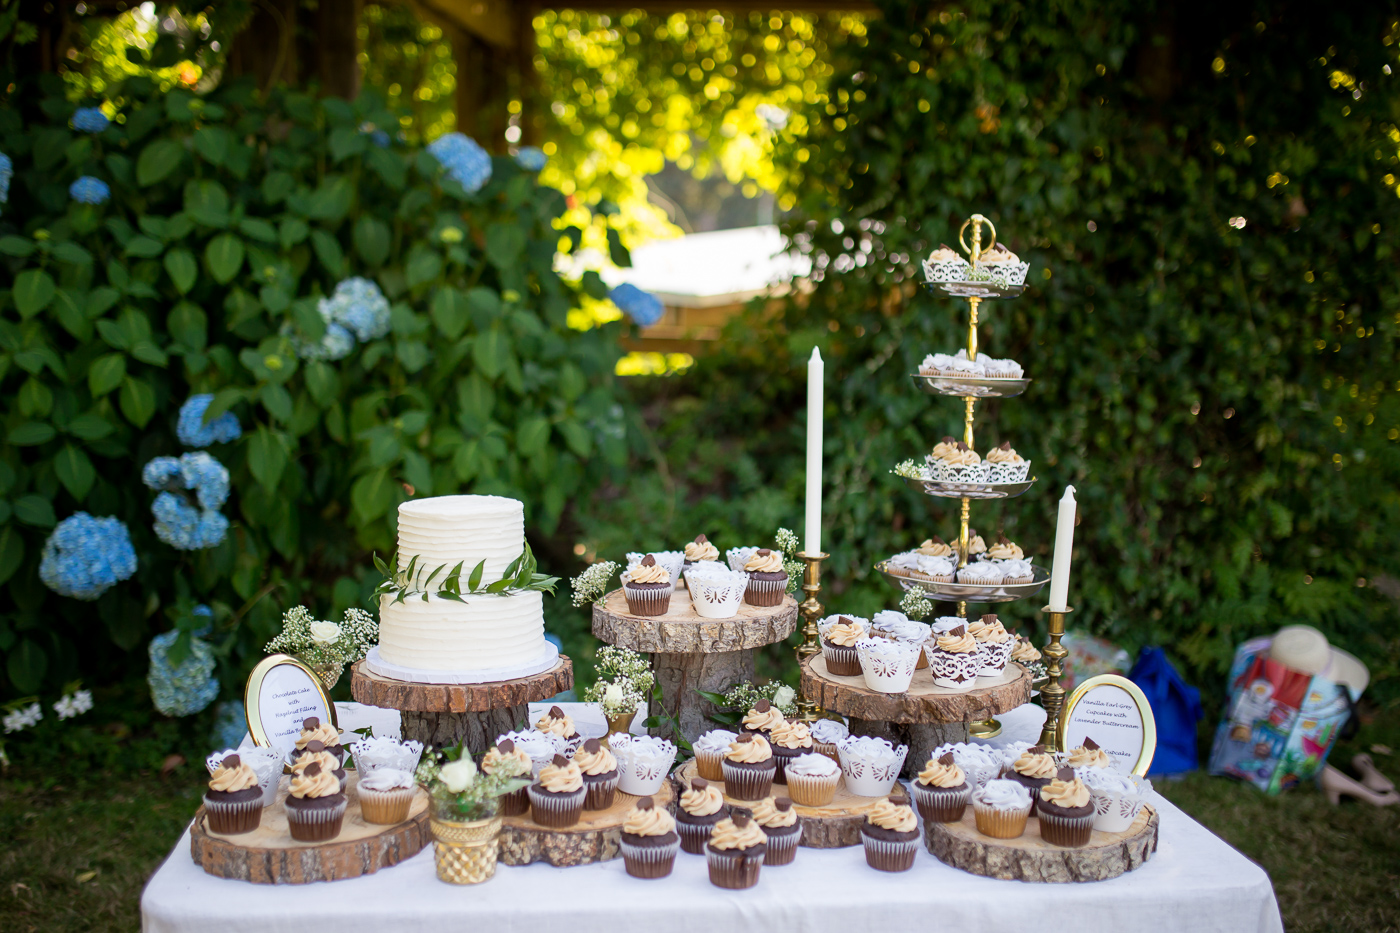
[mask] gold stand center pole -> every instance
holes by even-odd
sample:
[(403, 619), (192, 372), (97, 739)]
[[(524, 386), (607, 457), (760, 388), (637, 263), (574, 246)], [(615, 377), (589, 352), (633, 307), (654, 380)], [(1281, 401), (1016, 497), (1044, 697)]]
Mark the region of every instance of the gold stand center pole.
[[(821, 651), (816, 621), (823, 616), (823, 607), (817, 596), (821, 589), (820, 576), (821, 562), (828, 557), (828, 553), (812, 554), (803, 552), (796, 555), (806, 563), (802, 588), (806, 597), (798, 607), (805, 621), (802, 641), (795, 650), (799, 664)], [(821, 718), (825, 711), (813, 700), (800, 696), (796, 703), (798, 710), (797, 720), (813, 722)]]
[(1043, 652), (1046, 659), (1047, 681), (1040, 689), (1042, 704), (1046, 712), (1046, 718), (1040, 741), (1048, 750), (1063, 751), (1059, 746), (1059, 733), (1060, 719), (1064, 707), (1066, 691), (1059, 681), (1063, 673), (1062, 662), (1069, 653), (1059, 642), (1065, 633), (1065, 617), (1074, 609), (1068, 608), (1062, 611), (1057, 611), (1046, 605), (1042, 611), (1049, 614), (1049, 642)]

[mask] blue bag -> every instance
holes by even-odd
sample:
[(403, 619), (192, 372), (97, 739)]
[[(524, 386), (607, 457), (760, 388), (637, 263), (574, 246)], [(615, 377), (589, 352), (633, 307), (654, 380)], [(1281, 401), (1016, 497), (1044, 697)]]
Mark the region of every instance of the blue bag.
[(1199, 689), (1186, 684), (1160, 647), (1144, 647), (1128, 676), (1144, 693), (1148, 699), (1156, 722), (1157, 736), (1156, 752), (1151, 767), (1153, 775), (1180, 773), (1197, 769), (1199, 765), (1196, 744), (1196, 723), (1203, 718)]

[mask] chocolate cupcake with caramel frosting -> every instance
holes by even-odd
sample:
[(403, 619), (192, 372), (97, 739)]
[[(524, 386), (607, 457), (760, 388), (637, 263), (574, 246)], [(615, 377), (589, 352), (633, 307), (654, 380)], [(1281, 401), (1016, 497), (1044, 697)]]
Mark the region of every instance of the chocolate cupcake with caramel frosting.
[(343, 764), (346, 752), (340, 741), (339, 731), (335, 726), (328, 722), (323, 723), (319, 718), (315, 716), (304, 719), (302, 730), (295, 742), (295, 746), (298, 752), (305, 750), (308, 743), (312, 741), (317, 741), (321, 742), (325, 750), (335, 757), (338, 763)]
[[(521, 777), (528, 779), (533, 775), (533, 759), (522, 749), (517, 748), (513, 740), (506, 738), (502, 738), (483, 755), (480, 767), (483, 773), (490, 775), (506, 768), (509, 761)], [(516, 816), (525, 814), (529, 809), (528, 787), (498, 797), (498, 814), (502, 816)]]
[(304, 842), (323, 842), (334, 838), (339, 834), (348, 802), (345, 794), (341, 793), (338, 779), (330, 772), (323, 770), (318, 763), (312, 762), (299, 774), (291, 777), (288, 796), (285, 801), (285, 809), (292, 838)]
[(616, 759), (609, 748), (595, 738), (587, 739), (573, 757), (573, 762), (580, 768), (587, 791), (583, 809), (592, 811), (605, 810), (612, 806), (620, 776)]
[(868, 811), (861, 829), (861, 835), (868, 865), (880, 871), (893, 872), (906, 871), (912, 867), (918, 847), (917, 820), (905, 797), (890, 797), (879, 801)]
[(556, 755), (552, 762), (541, 770), (538, 781), (527, 788), (531, 805), (532, 820), (539, 825), (551, 828), (567, 828), (576, 824), (581, 817), (586, 793), (586, 786), (578, 764), (565, 758), (561, 755)]
[(310, 764), (314, 762), (320, 765), (322, 769), (330, 772), (338, 779), (340, 792), (344, 792), (347, 781), (347, 771), (340, 767), (340, 763), (324, 746), (319, 740), (310, 740), (303, 750), (293, 752), (294, 759), (290, 766), (293, 774), (301, 773)]
[(209, 831), (220, 834), (231, 835), (252, 832), (260, 825), (262, 809), (262, 791), (255, 771), (236, 754), (226, 756), (210, 777), (204, 799), (205, 812)]
[(743, 733), (736, 738), (722, 758), (722, 770), (727, 793), (732, 798), (745, 801), (758, 801), (769, 794), (777, 767), (770, 744), (763, 737), (749, 733)]
[(719, 887), (729, 889), (747, 889), (756, 885), (767, 848), (767, 835), (753, 819), (749, 811), (736, 808), (729, 817), (716, 824), (706, 848), (709, 875), (712, 883)]
[(1065, 847), (1081, 847), (1088, 844), (1092, 831), (1095, 813), (1090, 790), (1075, 774), (1074, 769), (1066, 767), (1058, 770), (1054, 779), (1041, 788), (1036, 796), (1036, 808), (1041, 836), (1049, 844)]
[(749, 575), (749, 581), (744, 597), (744, 602), (754, 607), (775, 607), (783, 602), (787, 589), (789, 577), (783, 566), (783, 553), (762, 547), (748, 559), (743, 568)]
[(953, 755), (950, 751), (928, 761), (911, 785), (915, 803), (921, 816), (928, 822), (952, 823), (961, 820), (972, 791), (964, 773), (956, 763)]
[(814, 747), (814, 742), (808, 724), (799, 721), (789, 722), (785, 720), (774, 727), (769, 736), (769, 740), (776, 766), (773, 780), (775, 784), (783, 785), (787, 784), (786, 773), (786, 765), (801, 755), (812, 752)]
[(675, 821), (666, 810), (656, 807), (653, 797), (640, 797), (625, 819), (620, 836), (620, 847), (626, 872), (634, 878), (653, 879), (665, 877), (671, 873), (680, 843)]
[(682, 792), (677, 806), (676, 819), (682, 850), (691, 854), (703, 854), (705, 846), (715, 825), (728, 816), (729, 809), (719, 788), (702, 778), (693, 778), (688, 788)]
[(685, 544), (683, 569), (688, 569), (695, 563), (704, 561), (717, 563), (720, 559), (720, 553), (716, 546), (707, 539), (706, 535), (700, 534), (692, 542)]
[(757, 700), (752, 708), (745, 713), (741, 721), (744, 730), (761, 735), (765, 738), (769, 738), (775, 728), (785, 723), (786, 719), (781, 712), (766, 698)]
[(843, 615), (829, 618), (819, 625), (820, 641), (828, 673), (839, 676), (860, 676), (862, 672), (856, 642), (868, 636), (868, 626), (864, 621), (854, 617)]
[(793, 807), (793, 801), (786, 797), (767, 797), (756, 804), (752, 811), (753, 818), (762, 828), (767, 838), (767, 848), (763, 864), (767, 866), (792, 864), (802, 833), (801, 821)]
[(634, 615), (651, 617), (663, 615), (668, 611), (676, 585), (669, 571), (658, 563), (654, 555), (647, 554), (639, 564), (624, 574), (624, 594), (628, 604), (628, 611)]

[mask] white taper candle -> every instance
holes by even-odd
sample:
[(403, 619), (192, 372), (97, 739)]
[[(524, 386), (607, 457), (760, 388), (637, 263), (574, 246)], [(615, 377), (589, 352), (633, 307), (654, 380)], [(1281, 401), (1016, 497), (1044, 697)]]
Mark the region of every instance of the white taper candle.
[(818, 349), (814, 347), (809, 361), (808, 372), (808, 402), (805, 516), (806, 520), (805, 551), (813, 555), (821, 553), (821, 517), (824, 381), (824, 363)]
[(1059, 503), (1057, 526), (1051, 575), (1049, 605), (1051, 611), (1065, 612), (1068, 608), (1067, 599), (1074, 530), (1077, 507), (1074, 487), (1069, 485)]

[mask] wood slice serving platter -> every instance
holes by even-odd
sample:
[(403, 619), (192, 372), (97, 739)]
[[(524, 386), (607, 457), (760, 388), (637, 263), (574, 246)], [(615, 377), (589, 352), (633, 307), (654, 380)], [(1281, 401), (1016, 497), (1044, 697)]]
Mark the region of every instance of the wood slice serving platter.
[(191, 831), (191, 852), (193, 859), (210, 875), (262, 884), (299, 884), (359, 877), (406, 860), (432, 842), (428, 822), (428, 795), (419, 787), (405, 822), (387, 826), (367, 823), (362, 818), (356, 790), (358, 778), (352, 770), (345, 788), (349, 801), (339, 836), (324, 843), (302, 843), (290, 837), (284, 805), (287, 781), (284, 776), (277, 801), (263, 810), (260, 826), (253, 832), (237, 835), (218, 835), (209, 831), (203, 806), (197, 811)]
[[(612, 807), (601, 811), (584, 811), (578, 824), (565, 829), (546, 828), (534, 823), (528, 814), (503, 818), (499, 842), (499, 862), (510, 865), (525, 865), (542, 860), (558, 867), (567, 867), (611, 860), (619, 857), (621, 828), (638, 797), (617, 790)], [(676, 794), (669, 779), (653, 797), (655, 804), (663, 809), (672, 810)]]
[(1030, 701), (1031, 677), (1023, 667), (1013, 662), (998, 679), (978, 679), (973, 690), (961, 692), (935, 686), (929, 669), (916, 670), (907, 693), (885, 694), (868, 689), (862, 675), (840, 676), (828, 673), (824, 656), (817, 654), (801, 662), (801, 694), (826, 709), (861, 719), (896, 723), (963, 722), (982, 720), (1014, 709)]
[(400, 710), (402, 714), (402, 738), (419, 740), (427, 746), (452, 745), (464, 738), (474, 754), (482, 754), (499, 735), (512, 730), (528, 720), (528, 704), (554, 696), (573, 687), (572, 661), (561, 654), (558, 663), (548, 671), (508, 681), (474, 684), (430, 684), (395, 680), (369, 671), (363, 661), (354, 663), (351, 670), (351, 692), (355, 701), (375, 706)]
[(687, 591), (676, 591), (666, 615), (651, 617), (630, 614), (625, 595), (620, 588), (607, 594), (603, 601), (593, 607), (592, 633), (606, 643), (653, 655), (653, 664), (666, 713), (679, 723), (681, 736), (689, 742), (713, 726), (707, 718), (714, 707), (695, 691), (722, 692), (739, 683), (752, 682), (755, 676), (753, 649), (785, 639), (797, 628), (799, 613), (797, 601), (788, 594), (777, 607), (740, 606), (737, 615), (726, 619), (709, 619), (696, 613)]
[[(831, 802), (821, 807), (792, 806), (804, 825), (800, 846), (815, 848), (835, 848), (861, 845), (860, 829), (870, 808), (885, 797), (859, 797), (849, 792), (843, 776)], [(673, 773), (672, 778), (680, 792), (698, 774), (696, 763), (692, 758)], [(725, 800), (729, 805), (751, 808), (755, 802), (738, 800), (725, 793)], [(772, 790), (774, 796), (788, 796), (785, 785), (774, 784)], [(724, 783), (711, 781), (712, 785), (724, 792)]]
[(981, 835), (976, 828), (973, 811), (970, 805), (960, 822), (948, 824), (924, 822), (925, 845), (933, 855), (949, 865), (974, 874), (1001, 879), (1051, 883), (1092, 882), (1116, 877), (1140, 867), (1148, 861), (1157, 849), (1159, 818), (1154, 808), (1145, 805), (1127, 831), (1120, 833), (1092, 832), (1089, 843), (1083, 848), (1065, 848), (1049, 844), (1041, 838), (1037, 818), (1029, 818), (1024, 835), (1013, 839), (995, 839)]

